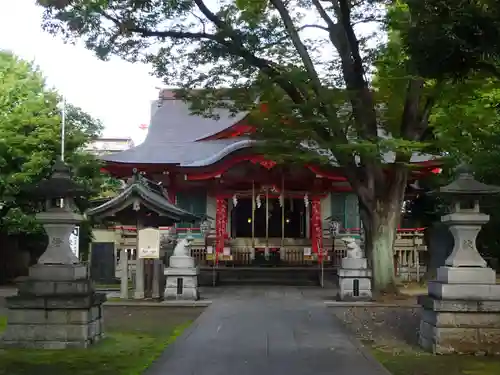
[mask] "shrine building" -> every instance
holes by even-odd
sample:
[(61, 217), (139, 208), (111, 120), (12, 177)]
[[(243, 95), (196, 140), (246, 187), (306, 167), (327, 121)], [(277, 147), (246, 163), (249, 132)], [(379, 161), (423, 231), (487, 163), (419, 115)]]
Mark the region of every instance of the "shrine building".
[[(319, 257), (333, 265), (338, 260), (333, 252), (335, 247), (328, 230), (334, 221), (340, 223), (341, 232), (359, 233), (361, 225), (357, 197), (352, 191), (340, 167), (325, 168), (317, 165), (280, 165), (259, 155), (250, 136), (254, 129), (247, 113), (239, 113), (232, 117), (226, 109), (217, 110), (217, 119), (191, 115), (188, 104), (179, 99), (170, 90), (162, 90), (157, 101), (152, 104), (150, 125), (145, 142), (121, 152), (101, 156), (107, 172), (121, 179), (129, 178), (137, 170), (150, 180), (160, 183), (168, 200), (182, 209), (208, 219), (193, 223), (181, 223), (176, 226), (179, 233), (189, 231), (195, 238), (194, 255), (201, 266), (216, 263), (220, 265), (243, 266), (271, 264), (276, 265), (314, 265)], [(438, 167), (440, 162), (427, 155), (414, 154), (411, 161), (415, 166), (410, 182)], [(394, 159), (394, 155), (388, 154), (383, 157), (389, 165)]]

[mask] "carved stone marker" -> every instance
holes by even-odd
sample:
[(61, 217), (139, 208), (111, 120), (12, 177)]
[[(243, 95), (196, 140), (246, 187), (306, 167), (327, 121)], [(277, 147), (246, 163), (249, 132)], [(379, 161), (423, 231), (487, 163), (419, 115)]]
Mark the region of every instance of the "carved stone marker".
[[(62, 161), (56, 161), (50, 180), (43, 181), (31, 192), (35, 197), (46, 198), (45, 210), (36, 215), (37, 219), (44, 227), (49, 239), (47, 248), (36, 264), (29, 269), (29, 276), (20, 279), (17, 295), (6, 299), (8, 314), (7, 327), (1, 340), (0, 345), (18, 347), (60, 349), (71, 347), (86, 347), (100, 340), (103, 336), (102, 304), (105, 300), (105, 295), (94, 292), (93, 284), (89, 277), (87, 267), (79, 261), (70, 248), (70, 236), (76, 224), (80, 223), (83, 217), (74, 210), (73, 197), (81, 196), (83, 192), (70, 178), (69, 169)], [(63, 201), (62, 207), (54, 204)]]
[(448, 226), (454, 238), (454, 247), (450, 256), (446, 259), (445, 266), (438, 268), (436, 280), (428, 283), (428, 295), (421, 297), (419, 301), (424, 309), (421, 320), (419, 342), (422, 347), (435, 353), (448, 353), (452, 352), (469, 353), (481, 352), (492, 353), (500, 353), (500, 285), (496, 284), (495, 271), (487, 267), (486, 262), (479, 253), (476, 247), (476, 238), (483, 225), (488, 222), (489, 216), (480, 212), (478, 199), (482, 196), (500, 193), (500, 187), (490, 186), (477, 182), (465, 167), (460, 167), (458, 178), (450, 184), (439, 189), (436, 193), (451, 198), (451, 212), (440, 219)]
[(339, 286), (339, 293), (338, 298), (341, 300), (356, 300), (371, 299), (372, 295), (371, 286), (371, 270), (368, 269), (367, 260), (364, 256), (363, 252), (353, 237), (344, 237), (342, 239), (346, 245), (347, 249), (346, 257), (341, 260), (341, 267), (338, 272)]
[(170, 259), (170, 267), (165, 271), (166, 279), (166, 286), (164, 296), (165, 299), (170, 300), (199, 300), (198, 283), (199, 268), (195, 264), (194, 260), (190, 255), (189, 249), (192, 238), (189, 236), (179, 240)]

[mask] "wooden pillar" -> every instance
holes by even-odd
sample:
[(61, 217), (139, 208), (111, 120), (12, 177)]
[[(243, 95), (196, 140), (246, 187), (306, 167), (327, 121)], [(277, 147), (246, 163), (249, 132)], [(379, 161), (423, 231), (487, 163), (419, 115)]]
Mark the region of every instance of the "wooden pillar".
[(171, 203), (175, 205), (176, 203), (176, 195), (177, 191), (176, 186), (176, 174), (171, 172), (170, 174), (169, 172), (169, 185), (167, 189), (168, 198)]
[(305, 208), (305, 218), (306, 224), (305, 230), (306, 234), (306, 238), (311, 238), (311, 220), (310, 209), (310, 205), (307, 205)]

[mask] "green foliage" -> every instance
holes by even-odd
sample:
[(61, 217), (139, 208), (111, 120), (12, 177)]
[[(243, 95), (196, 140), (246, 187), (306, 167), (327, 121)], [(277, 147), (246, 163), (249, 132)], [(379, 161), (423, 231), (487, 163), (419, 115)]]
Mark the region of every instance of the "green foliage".
[[(29, 196), (22, 194), (22, 189), (47, 177), (54, 160), (60, 155), (61, 111), (58, 105), (61, 100), (55, 91), (47, 88), (42, 74), (33, 64), (22, 60), (7, 51), (0, 51), (0, 200), (2, 204), (0, 211), (0, 231), (12, 234), (41, 231), (31, 214), (35, 212), (35, 208)], [(83, 145), (99, 135), (102, 130), (102, 124), (78, 108), (68, 104), (66, 114), (66, 136), (65, 149), (68, 163), (73, 167), (74, 177), (90, 191), (98, 190), (102, 181), (99, 164), (94, 157), (81, 151)]]
[(406, 30), (404, 38), (414, 65), (420, 73), (427, 77), (436, 78), (451, 77), (461, 79), (468, 76), (471, 72), (484, 71), (499, 77), (500, 37), (500, 3), (495, 0), (407, 0), (411, 27)]

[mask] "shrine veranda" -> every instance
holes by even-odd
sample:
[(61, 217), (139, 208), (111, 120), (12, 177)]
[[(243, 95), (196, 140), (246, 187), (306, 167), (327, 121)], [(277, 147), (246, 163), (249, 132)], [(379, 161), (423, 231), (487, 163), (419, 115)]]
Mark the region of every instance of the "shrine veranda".
[[(176, 225), (178, 234), (191, 233), (195, 239), (192, 248), (192, 254), (200, 266), (290, 266), (315, 266), (320, 262), (327, 267), (338, 265), (343, 251), (342, 241), (333, 241), (329, 229), (334, 221), (340, 224), (340, 232), (359, 237), (361, 224), (357, 198), (352, 192), (341, 168), (291, 164), (281, 166), (256, 153), (253, 140), (249, 136), (255, 130), (244, 112), (231, 117), (227, 110), (219, 110), (219, 120), (191, 115), (187, 104), (177, 99), (171, 91), (162, 90), (159, 100), (152, 102), (151, 121), (146, 141), (129, 150), (103, 156), (106, 172), (126, 180), (135, 170), (151, 180), (161, 184), (164, 194), (173, 205), (208, 219), (192, 223), (180, 223)], [(418, 252), (424, 248), (419, 229), (400, 229), (400, 247), (403, 252), (394, 257), (401, 267), (419, 264)], [(410, 179), (410, 183), (427, 173), (435, 172), (440, 163), (429, 155), (416, 154), (411, 158), (415, 166)], [(388, 154), (383, 156), (390, 165), (393, 155)]]

